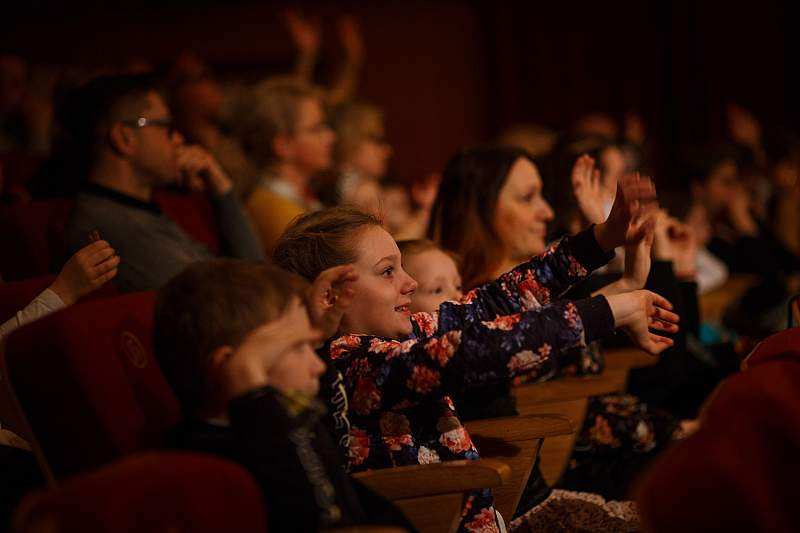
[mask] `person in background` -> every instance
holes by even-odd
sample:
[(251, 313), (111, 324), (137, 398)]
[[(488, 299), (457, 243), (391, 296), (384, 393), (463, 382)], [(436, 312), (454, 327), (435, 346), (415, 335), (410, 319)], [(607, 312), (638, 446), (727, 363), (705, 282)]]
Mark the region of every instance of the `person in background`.
[(208, 188), (213, 199), (220, 233), (227, 255), (262, 261), (264, 255), (242, 206), (233, 190), (233, 183), (212, 156), (200, 146), (185, 145), (182, 136), (173, 129), (171, 114), (153, 79), (147, 75), (118, 75), (97, 78), (75, 92), (69, 102), (73, 121), (70, 130), (86, 152), (90, 165), (82, 190), (78, 195), (67, 228), (68, 249), (75, 250), (83, 247), (90, 232), (97, 230), (123, 257), (115, 283), (122, 292), (157, 289), (192, 262), (212, 258), (213, 254), (203, 245), (190, 237), (152, 201), (154, 188), (182, 182), (191, 188)]
[(259, 85), (254, 91), (254, 105), (244, 127), (243, 137), (246, 149), (260, 169), (261, 176), (247, 203), (247, 208), (257, 228), (264, 250), (271, 252), (278, 238), (290, 221), (300, 214), (322, 207), (312, 188), (312, 182), (319, 174), (332, 168), (332, 153), (335, 137), (328, 124), (321, 94), (313, 87), (291, 78), (274, 78)]

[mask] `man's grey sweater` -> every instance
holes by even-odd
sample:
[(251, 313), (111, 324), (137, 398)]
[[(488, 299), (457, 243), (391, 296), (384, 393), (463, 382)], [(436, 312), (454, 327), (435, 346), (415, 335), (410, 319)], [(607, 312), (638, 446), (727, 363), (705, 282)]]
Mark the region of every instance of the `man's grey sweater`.
[[(193, 262), (210, 259), (215, 257), (209, 249), (189, 236), (174, 222), (160, 211), (156, 204), (144, 202), (98, 185), (90, 184), (76, 199), (75, 206), (67, 228), (67, 240), (70, 251), (74, 253), (88, 243), (88, 236), (91, 231), (98, 230), (102, 239), (108, 241), (118, 254), (121, 260), (115, 283), (121, 291), (126, 292), (158, 289)], [(254, 260), (264, 260), (264, 253), (240, 202), (234, 192), (214, 199), (217, 222), (225, 251), (233, 257)]]

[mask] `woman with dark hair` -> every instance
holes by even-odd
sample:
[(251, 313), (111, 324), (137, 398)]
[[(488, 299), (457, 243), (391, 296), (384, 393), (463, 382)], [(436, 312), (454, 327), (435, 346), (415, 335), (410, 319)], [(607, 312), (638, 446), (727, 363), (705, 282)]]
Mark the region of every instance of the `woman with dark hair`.
[[(547, 225), (554, 217), (553, 210), (542, 195), (542, 181), (534, 162), (524, 151), (503, 147), (485, 147), (462, 151), (448, 162), (432, 213), (429, 236), (446, 250), (460, 256), (465, 291), (496, 276), (521, 258), (543, 253), (547, 248)], [(592, 399), (579, 441), (585, 448), (574, 454), (566, 476), (575, 482), (563, 488), (596, 492), (608, 497), (622, 497), (635, 473), (669, 441), (679, 426), (670, 415), (649, 412), (648, 407), (630, 395), (611, 395)], [(599, 290), (596, 294), (617, 294), (643, 287), (650, 269), (651, 237), (627, 248), (626, 274), (619, 280)], [(505, 405), (499, 398), (510, 395), (508, 389), (494, 388), (466, 392), (459, 402), (460, 410), (468, 416), (509, 414), (505, 412), (488, 413), (483, 405)], [(573, 354), (572, 361), (579, 361), (578, 368), (602, 370), (601, 356), (596, 346), (579, 348), (582, 354)], [(581, 176), (576, 176), (582, 188), (588, 185)], [(564, 292), (550, 296), (555, 299), (564, 297)], [(580, 361), (597, 362), (581, 365)], [(578, 189), (578, 198), (584, 194)]]

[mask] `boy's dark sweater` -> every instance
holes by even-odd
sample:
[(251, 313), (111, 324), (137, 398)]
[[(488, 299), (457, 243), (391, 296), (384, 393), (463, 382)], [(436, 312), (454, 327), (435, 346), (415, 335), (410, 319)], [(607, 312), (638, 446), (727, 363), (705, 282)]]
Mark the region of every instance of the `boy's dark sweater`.
[(229, 424), (196, 420), (185, 423), (174, 432), (174, 444), (177, 448), (221, 455), (241, 464), (253, 474), (263, 492), (270, 531), (313, 531), (323, 528), (370, 524), (397, 525), (413, 531), (412, 527), (398, 509), (345, 473), (337, 447), (327, 429), (320, 420), (324, 410), (316, 404), (295, 413), (291, 401), (271, 387), (265, 387), (236, 399), (229, 406)]

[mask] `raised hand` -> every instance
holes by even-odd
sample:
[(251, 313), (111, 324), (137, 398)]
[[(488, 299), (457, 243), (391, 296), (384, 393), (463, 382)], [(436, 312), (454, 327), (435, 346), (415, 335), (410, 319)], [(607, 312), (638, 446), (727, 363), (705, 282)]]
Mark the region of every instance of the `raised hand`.
[(599, 224), (605, 220), (605, 203), (608, 198), (608, 191), (602, 184), (600, 169), (595, 169), (595, 160), (587, 154), (583, 154), (576, 160), (571, 173), (571, 179), (574, 194), (583, 217), (591, 224)]
[(655, 333), (651, 330), (673, 333), (677, 332), (679, 319), (678, 315), (672, 312), (673, 307), (671, 303), (664, 298), (652, 292), (644, 290), (639, 290), (621, 294), (613, 295), (606, 297), (615, 320), (615, 326), (624, 330), (631, 338), (635, 344), (655, 356), (673, 345), (672, 339)]
[(283, 20), (294, 44), (301, 53), (315, 55), (320, 47), (321, 39), (321, 33), (319, 20), (309, 20), (303, 17), (298, 11), (292, 9), (288, 9), (283, 12)]
[(53, 283), (50, 287), (66, 305), (71, 305), (79, 299), (97, 289), (116, 276), (120, 259), (109, 243), (103, 240), (98, 240), (76, 252), (67, 262)]
[(645, 215), (638, 218), (632, 223), (634, 233), (638, 233), (643, 232), (644, 237), (638, 241), (625, 245), (625, 258), (624, 271), (622, 279), (625, 286), (630, 290), (636, 290), (641, 289), (645, 286), (651, 267), (651, 251), (653, 247), (654, 239), (654, 229), (656, 223), (654, 217)]
[(632, 223), (653, 212), (657, 207), (655, 186), (650, 178), (646, 176), (641, 176), (637, 173), (625, 174), (618, 183), (614, 203), (607, 219), (601, 224), (595, 225), (595, 235), (600, 246), (606, 251), (610, 251), (617, 247), (635, 243), (645, 237), (648, 229), (647, 225), (639, 225)]
[(339, 18), (337, 22), (340, 41), (346, 54), (347, 61), (356, 64), (360, 64), (363, 60), (365, 53), (365, 47), (363, 38), (360, 27), (355, 17), (348, 15)]
[(325, 270), (319, 274), (306, 293), (306, 302), (310, 319), (313, 326), (321, 332), (323, 339), (327, 339), (336, 334), (339, 328), (343, 315), (351, 305), (355, 292), (347, 285), (359, 279), (352, 265), (342, 265)]

